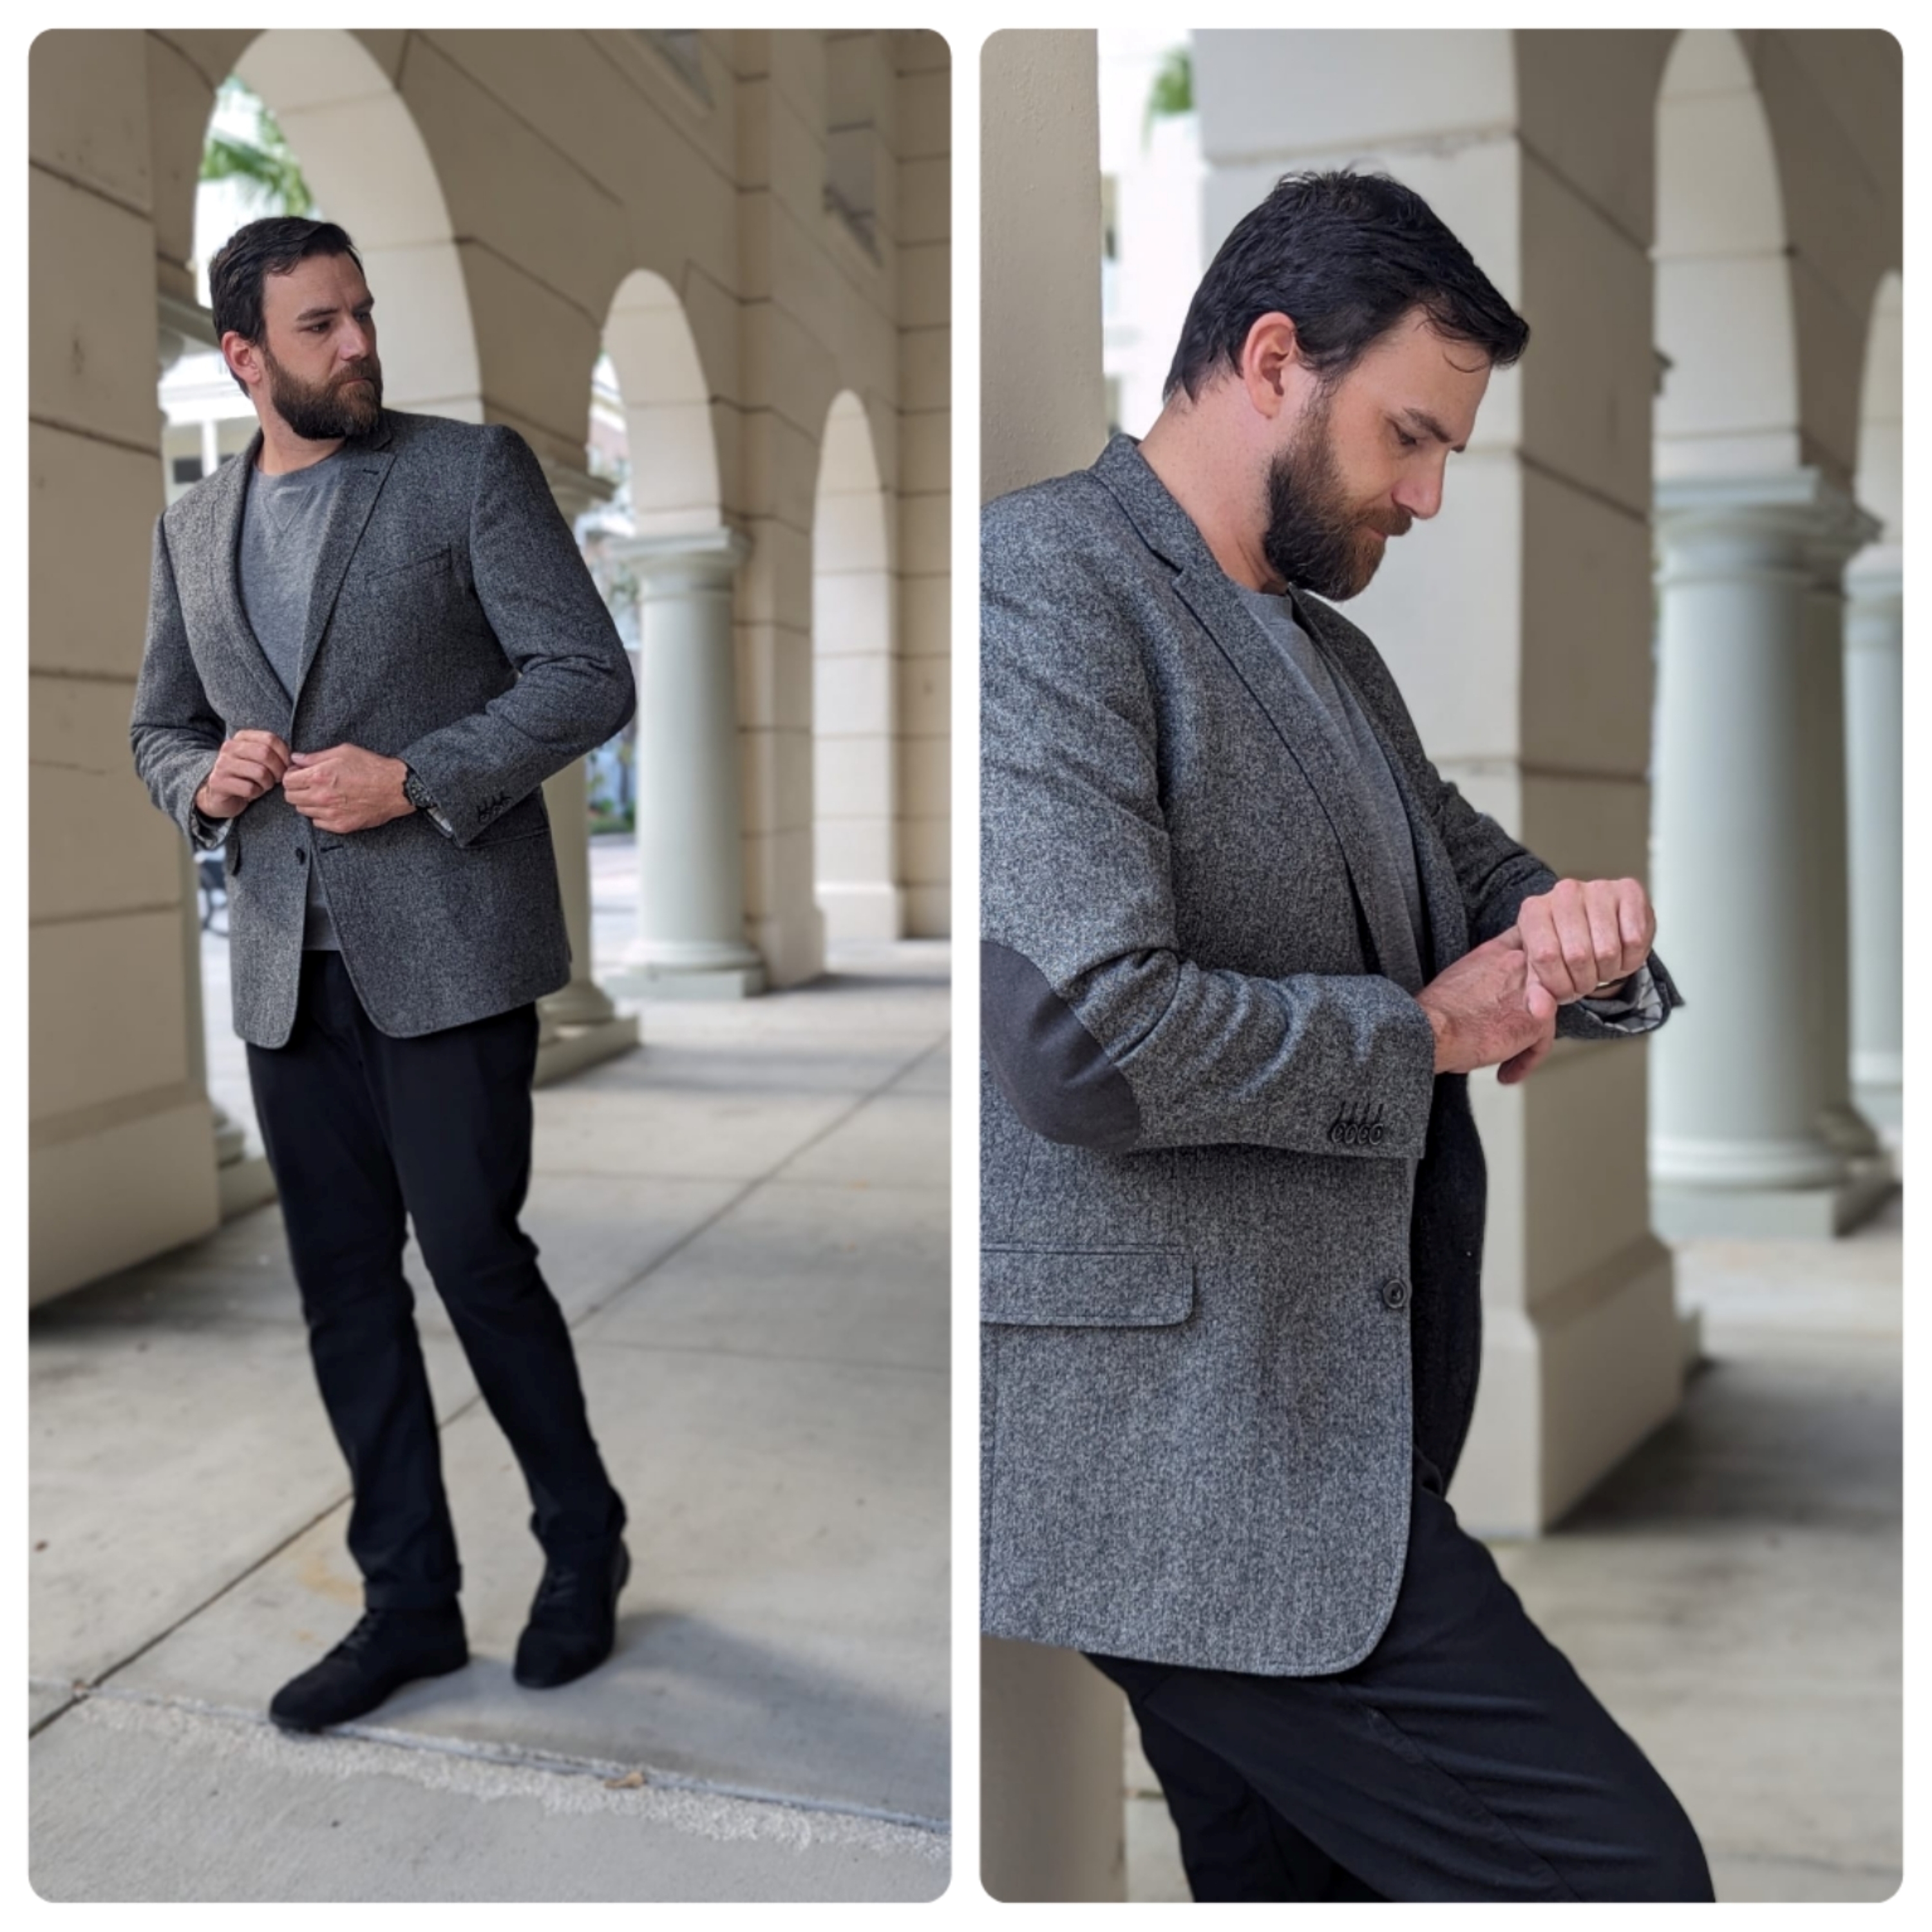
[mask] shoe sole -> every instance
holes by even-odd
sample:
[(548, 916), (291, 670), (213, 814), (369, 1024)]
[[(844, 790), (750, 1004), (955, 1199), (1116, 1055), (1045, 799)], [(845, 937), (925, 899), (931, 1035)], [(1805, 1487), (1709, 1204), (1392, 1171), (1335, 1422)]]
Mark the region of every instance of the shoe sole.
[(607, 1662), (614, 1650), (616, 1605), (631, 1575), (631, 1562), (627, 1550), (620, 1546), (619, 1568), (610, 1594), (614, 1625), (612, 1643), (596, 1659), (566, 1677), (537, 1681), (527, 1678), (513, 1669), (513, 1680), (521, 1688), (537, 1690), (557, 1688), (587, 1676)]
[(279, 1716), (271, 1709), (267, 1714), (272, 1726), (290, 1735), (313, 1736), (356, 1721), (377, 1709), (410, 1683), (426, 1681), (452, 1674), (466, 1667), (470, 1660), (466, 1651), (462, 1659), (422, 1670), (393, 1685), (383, 1697), (360, 1712), (323, 1724), (305, 1724)]

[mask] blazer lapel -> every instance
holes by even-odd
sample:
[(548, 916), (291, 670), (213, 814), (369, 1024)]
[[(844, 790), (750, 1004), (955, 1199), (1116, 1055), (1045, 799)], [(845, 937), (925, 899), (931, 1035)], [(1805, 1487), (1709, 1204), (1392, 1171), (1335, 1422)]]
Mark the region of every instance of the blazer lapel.
[(386, 430), (346, 444), (334, 460), (345, 465), (345, 473), (334, 497), (320, 548), (308, 606), (295, 699), (298, 707), (350, 565), (393, 460)]
[[(248, 486), (262, 440), (259, 429), (245, 450), (221, 465), (207, 485), (206, 538), (202, 552), (212, 604), (218, 614), (237, 663), (257, 688), (260, 722), (251, 728), (286, 728), (292, 710), (290, 697), (254, 633), (241, 597), (239, 580), (239, 553)], [(239, 728), (245, 722), (239, 717), (228, 722)]]
[(1426, 948), (1430, 976), (1438, 974), (1468, 951), (1468, 911), (1446, 845), (1420, 799), (1415, 778), (1360, 679), (1353, 675), (1347, 661), (1357, 643), (1354, 636), (1338, 638), (1324, 619), (1325, 607), (1298, 593), (1292, 593), (1305, 627), (1325, 650), (1336, 676), (1344, 680), (1376, 736), (1400, 793), (1409, 826), (1429, 929)]
[(1175, 590), (1214, 640), (1300, 768), (1323, 811), (1343, 855), (1360, 916), (1380, 959), (1391, 956), (1391, 938), (1381, 926), (1388, 896), (1372, 888), (1376, 856), (1368, 830), (1354, 808), (1360, 782), (1340, 764), (1328, 733), (1258, 620), (1246, 610), (1196, 526), (1148, 466), (1131, 438), (1114, 437), (1094, 470), (1121, 504), (1149, 547), (1178, 569)]

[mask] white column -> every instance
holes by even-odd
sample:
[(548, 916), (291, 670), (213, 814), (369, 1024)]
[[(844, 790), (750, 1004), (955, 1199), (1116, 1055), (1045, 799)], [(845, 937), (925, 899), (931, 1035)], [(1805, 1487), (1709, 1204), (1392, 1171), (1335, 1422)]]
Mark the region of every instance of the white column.
[(1659, 631), (1654, 851), (1658, 917), (1687, 1006), (1652, 1042), (1650, 1154), (1655, 1222), (1666, 1235), (1833, 1234), (1846, 1225), (1854, 1192), (1845, 1158), (1820, 1126), (1828, 1099), (1818, 1046), (1825, 956), (1808, 930), (1815, 905), (1817, 737), (1807, 701), (1815, 702), (1815, 545), (1832, 504), (1828, 485), (1815, 470), (1754, 478), (1686, 479), (1661, 485), (1658, 502)]
[[(540, 1030), (536, 1083), (541, 1085), (629, 1050), (640, 1042), (637, 1018), (620, 1016), (610, 998), (595, 978), (590, 879), (586, 763), (580, 758), (553, 776), (543, 786), (571, 953), (571, 980), (565, 987), (538, 1002)], [(574, 529), (580, 516), (609, 499), (613, 488), (585, 471), (542, 458), (544, 476), (560, 511)]]
[[(988, 497), (1090, 464), (1106, 440), (1106, 416), (1100, 356), (1100, 226), (1096, 40), (1091, 31), (1006, 31), (990, 37), (982, 52), (982, 362), (987, 374), (981, 434), (982, 496)], [(981, 1642), (982, 1882), (996, 1899), (1014, 1901), (1119, 1901), (1125, 1898), (1124, 1700), (1113, 1685), (1074, 1652), (984, 1638)]]
[(1813, 574), (1808, 606), (1809, 631), (1804, 656), (1807, 694), (1804, 711), (1812, 747), (1802, 767), (1812, 788), (1808, 815), (1812, 832), (1804, 926), (1817, 949), (1816, 1023), (1809, 1036), (1818, 1058), (1815, 1076), (1822, 1100), (1819, 1126), (1826, 1138), (1845, 1156), (1856, 1191), (1874, 1201), (1889, 1187), (1890, 1169), (1876, 1133), (1852, 1102), (1850, 1072), (1850, 934), (1844, 660), (1846, 566), (1851, 556), (1879, 534), (1878, 522), (1856, 506), (1849, 491), (1825, 485), (1809, 556)]
[(1902, 1114), (1903, 805), (1902, 549), (1894, 544), (1868, 548), (1847, 570), (1844, 687), (1851, 940), (1851, 1077), (1857, 1106), (1898, 1156)]
[(635, 570), (640, 587), (639, 709), (637, 764), (638, 918), (625, 982), (652, 997), (740, 998), (764, 991), (764, 962), (746, 939), (740, 740), (732, 602), (735, 573), (749, 545), (737, 532), (721, 527), (707, 532), (624, 539), (612, 547)]

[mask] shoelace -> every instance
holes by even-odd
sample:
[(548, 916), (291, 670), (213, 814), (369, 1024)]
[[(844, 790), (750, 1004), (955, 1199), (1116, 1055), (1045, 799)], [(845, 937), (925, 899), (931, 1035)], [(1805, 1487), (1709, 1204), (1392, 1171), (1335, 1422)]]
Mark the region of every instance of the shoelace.
[(582, 1569), (552, 1564), (546, 1566), (532, 1610), (532, 1616), (540, 1616), (547, 1612), (572, 1612), (580, 1607), (590, 1580), (588, 1573)]
[(330, 1654), (350, 1658), (355, 1658), (374, 1644), (380, 1626), (380, 1613), (368, 1610), (343, 1639), (336, 1645)]

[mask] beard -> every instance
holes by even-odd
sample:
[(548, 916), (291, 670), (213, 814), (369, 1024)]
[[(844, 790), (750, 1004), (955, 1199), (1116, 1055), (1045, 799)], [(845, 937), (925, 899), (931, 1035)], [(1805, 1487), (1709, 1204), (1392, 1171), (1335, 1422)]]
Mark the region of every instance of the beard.
[(291, 431), (306, 441), (332, 440), (362, 435), (374, 427), (382, 410), (382, 374), (379, 360), (373, 355), (359, 360), (328, 383), (317, 386), (307, 382), (280, 365), (263, 344), (260, 351), (268, 376), (270, 400)]
[(1328, 403), (1324, 398), (1310, 406), (1291, 446), (1273, 458), (1268, 476), (1268, 520), (1263, 539), (1263, 554), (1272, 568), (1292, 586), (1306, 589), (1330, 601), (1345, 601), (1366, 588), (1378, 568), (1386, 545), (1380, 538), (1405, 533), (1413, 519), (1408, 512), (1397, 511), (1374, 517), (1351, 504), (1342, 483), (1331, 435)]

